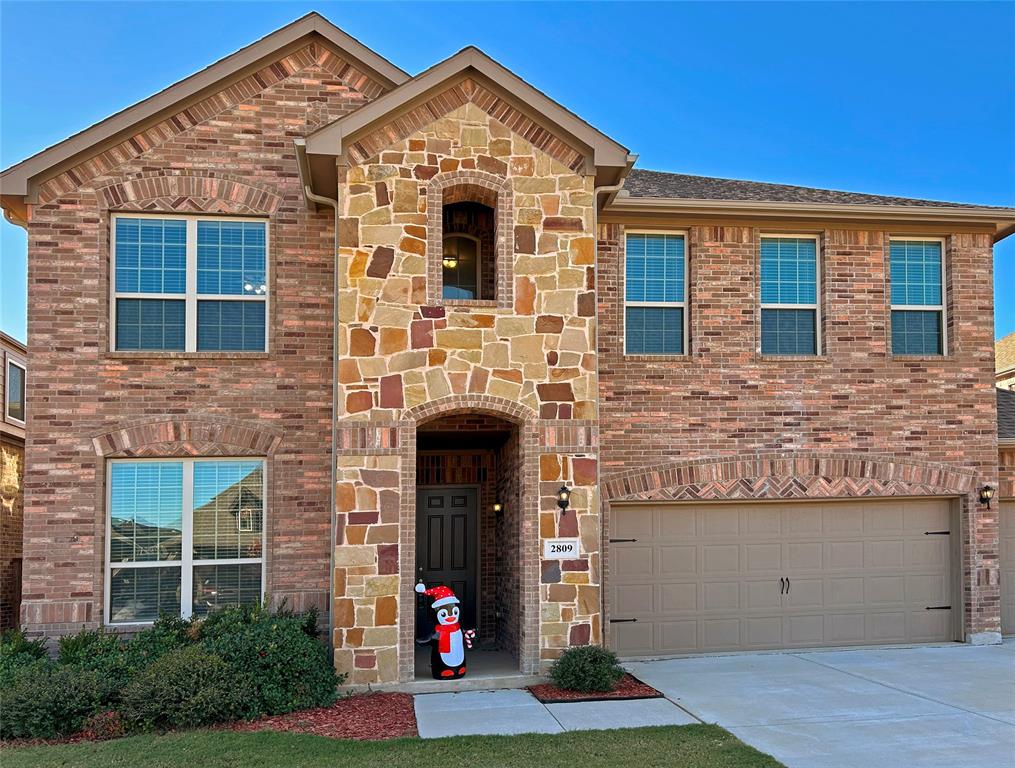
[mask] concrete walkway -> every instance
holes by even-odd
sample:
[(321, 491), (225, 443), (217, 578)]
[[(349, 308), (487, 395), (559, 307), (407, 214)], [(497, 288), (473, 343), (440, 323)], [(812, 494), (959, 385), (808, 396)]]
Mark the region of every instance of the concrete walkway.
[(749, 744), (777, 758), (791, 768), (854, 768), (858, 766), (905, 766), (909, 768), (975, 768), (981, 766), (1015, 766), (1015, 641), (1009, 640), (1002, 646), (977, 647), (964, 645), (699, 657), (625, 664), (632, 673), (705, 722), (718, 723)]
[(418, 694), (414, 700), (419, 735), (424, 739), (463, 735), (508, 735), (524, 733), (560, 733), (566, 731), (603, 729), (660, 725), (681, 725), (699, 722), (665, 698), (554, 704), (543, 705), (526, 690), (490, 690), (455, 693)]

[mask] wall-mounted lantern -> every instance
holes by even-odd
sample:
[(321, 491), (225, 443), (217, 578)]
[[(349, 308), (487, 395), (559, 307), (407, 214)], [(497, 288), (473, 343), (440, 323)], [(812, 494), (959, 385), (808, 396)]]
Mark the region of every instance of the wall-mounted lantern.
[(565, 513), (569, 505), (571, 492), (566, 485), (562, 485), (557, 494), (557, 504), (561, 511), (562, 517)]
[(994, 495), (994, 488), (989, 485), (984, 485), (979, 491), (979, 500), (981, 504), (985, 504), (989, 510), (990, 508), (990, 503)]
[(503, 517), (504, 508), (503, 504), (499, 501), (494, 503), (492, 508), (497, 518)]

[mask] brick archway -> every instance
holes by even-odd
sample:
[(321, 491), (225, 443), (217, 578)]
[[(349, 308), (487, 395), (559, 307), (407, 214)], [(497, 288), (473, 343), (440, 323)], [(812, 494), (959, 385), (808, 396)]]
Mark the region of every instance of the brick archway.
[(253, 215), (272, 215), (283, 201), (281, 196), (277, 191), (219, 174), (209, 174), (194, 170), (178, 173), (161, 170), (156, 172), (122, 180), (95, 190), (101, 208), (112, 210), (150, 210), (162, 212), (199, 213), (223, 213)]
[[(516, 619), (517, 651), (520, 673), (535, 674), (539, 668), (539, 488), (538, 415), (530, 408), (520, 403), (491, 395), (464, 394), (441, 398), (404, 411), (399, 429), (399, 452), (402, 458), (399, 551), (400, 590), (398, 603), (405, 608), (399, 612), (399, 679), (404, 682), (414, 679), (414, 643), (415, 617), (412, 608), (415, 604), (416, 542), (417, 428), (449, 417), (477, 415), (492, 417), (513, 427), (516, 446), (514, 455), (517, 463), (517, 557), (514, 572), (507, 576), (517, 584), (518, 610)], [(514, 536), (508, 536), (506, 544), (512, 542)]]
[(101, 458), (128, 457), (245, 455), (270, 457), (275, 453), (282, 440), (282, 435), (259, 425), (210, 417), (182, 417), (127, 424), (94, 436), (92, 442), (96, 455)]
[(838, 498), (909, 495), (966, 495), (974, 489), (977, 478), (972, 473), (945, 465), (912, 461), (889, 456), (852, 454), (825, 454), (813, 452), (780, 452), (675, 462), (606, 478), (602, 482), (603, 499), (609, 502), (624, 501), (822, 498)]
[(426, 189), (427, 219), (427, 301), (434, 305), (446, 303), (442, 296), (443, 275), (440, 255), (443, 250), (443, 208), (446, 203), (469, 201), (478, 202), (494, 209), (496, 242), (495, 249), (495, 296), (494, 300), (465, 303), (495, 306), (504, 309), (513, 308), (513, 267), (515, 248), (513, 193), (509, 179), (489, 172), (472, 169), (460, 169), (436, 174), (428, 183)]

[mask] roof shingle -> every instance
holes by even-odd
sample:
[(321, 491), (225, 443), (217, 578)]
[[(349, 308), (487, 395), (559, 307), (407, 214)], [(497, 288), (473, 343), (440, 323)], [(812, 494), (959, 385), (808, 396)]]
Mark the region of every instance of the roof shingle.
[(865, 205), (967, 208), (986, 208), (995, 207), (1001, 210), (1014, 210), (1000, 207), (867, 194), (780, 184), (719, 178), (637, 169), (631, 169), (623, 188), (634, 198), (666, 198), (700, 200)]
[(995, 372), (998, 373), (1004, 372), (1015, 368), (1015, 332), (1014, 332), (995, 342)]

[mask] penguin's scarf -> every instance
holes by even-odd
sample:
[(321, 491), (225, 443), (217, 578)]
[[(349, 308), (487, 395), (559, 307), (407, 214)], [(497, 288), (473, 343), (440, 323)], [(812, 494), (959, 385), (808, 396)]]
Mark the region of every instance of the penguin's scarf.
[(436, 624), (435, 631), (439, 636), (439, 640), (438, 649), (439, 653), (446, 654), (451, 652), (451, 635), (460, 630), (460, 625), (457, 621), (452, 624)]

